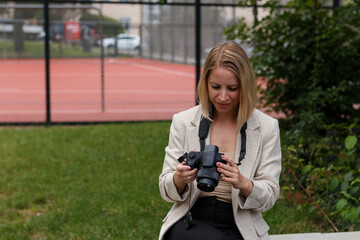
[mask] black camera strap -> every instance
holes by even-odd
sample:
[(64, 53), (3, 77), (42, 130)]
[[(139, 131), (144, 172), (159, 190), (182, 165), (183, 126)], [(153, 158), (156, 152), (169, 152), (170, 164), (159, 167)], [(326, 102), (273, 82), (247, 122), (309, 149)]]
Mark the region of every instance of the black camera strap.
[(242, 127), (240, 131), (241, 137), (241, 148), (239, 158), (237, 165), (241, 165), (241, 161), (245, 158), (246, 150), (246, 143), (247, 139), (246, 136), (247, 122), (245, 122)]
[[(200, 123), (198, 135), (200, 139), (200, 143), (201, 151), (204, 151), (205, 147), (205, 140), (208, 135), (210, 127), (211, 121), (206, 118), (202, 117)], [(190, 189), (189, 207), (187, 212), (183, 219), (185, 229), (187, 229), (191, 226), (192, 220), (192, 216), (190, 207), (191, 193), (191, 186)], [(186, 155), (182, 156), (182, 157), (187, 156), (187, 152)]]
[[(198, 135), (200, 139), (201, 152), (202, 151), (203, 151), (205, 147), (205, 140), (207, 137), (209, 132), (211, 121), (208, 119), (204, 117), (201, 118)], [(246, 150), (246, 140), (247, 140), (246, 136), (247, 122), (245, 122), (242, 127), (240, 131), (241, 137), (241, 148), (239, 157), (237, 165), (241, 165), (241, 161), (245, 158)]]
[(202, 151), (204, 151), (205, 145), (205, 139), (207, 138), (209, 131), (211, 122), (210, 121), (210, 120), (204, 117), (203, 116), (200, 122), (199, 130), (198, 135), (200, 139), (201, 152)]

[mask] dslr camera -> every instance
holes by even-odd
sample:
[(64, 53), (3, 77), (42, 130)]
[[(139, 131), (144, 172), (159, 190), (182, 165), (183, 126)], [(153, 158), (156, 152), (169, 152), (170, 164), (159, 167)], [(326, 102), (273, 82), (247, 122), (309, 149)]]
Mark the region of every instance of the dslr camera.
[(201, 190), (206, 192), (210, 192), (214, 191), (215, 187), (219, 184), (220, 172), (217, 171), (216, 163), (219, 162), (226, 164), (227, 162), (220, 157), (225, 154), (218, 152), (219, 148), (215, 145), (206, 145), (204, 151), (198, 152), (192, 151), (186, 154), (178, 159), (179, 162), (183, 162), (185, 157), (186, 161), (186, 165), (190, 166), (191, 170), (198, 167), (197, 178), (196, 176), (197, 183), (197, 187)]

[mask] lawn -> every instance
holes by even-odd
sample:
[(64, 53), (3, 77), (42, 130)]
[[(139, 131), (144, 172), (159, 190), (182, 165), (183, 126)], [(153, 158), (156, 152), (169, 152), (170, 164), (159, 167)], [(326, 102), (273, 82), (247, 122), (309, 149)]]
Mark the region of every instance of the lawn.
[[(158, 188), (158, 177), (161, 171), (165, 148), (168, 140), (169, 122), (106, 124), (80, 126), (22, 127), (0, 127), (0, 239), (129, 239), (157, 239), (162, 219), (172, 205), (161, 199)], [(319, 226), (307, 218), (307, 213), (281, 198), (272, 210), (263, 214), (271, 228), (271, 234), (320, 231)]]
[[(24, 40), (24, 46), (25, 50), (21, 53), (17, 53), (14, 49), (14, 45), (13, 41), (9, 40), (0, 41), (0, 57), (7, 59), (18, 58), (38, 58), (43, 59), (45, 56), (45, 44), (43, 40), (33, 41)], [(90, 52), (85, 51), (81, 45), (82, 44), (76, 44), (74, 45), (63, 42), (58, 42), (50, 41), (49, 47), (50, 49), (50, 57), (53, 58), (100, 58), (101, 51), (100, 47), (96, 46), (92, 47)], [(114, 53), (114, 48), (104, 49), (104, 56), (112, 56)], [(118, 56), (121, 57), (129, 57), (129, 55), (119, 53)]]

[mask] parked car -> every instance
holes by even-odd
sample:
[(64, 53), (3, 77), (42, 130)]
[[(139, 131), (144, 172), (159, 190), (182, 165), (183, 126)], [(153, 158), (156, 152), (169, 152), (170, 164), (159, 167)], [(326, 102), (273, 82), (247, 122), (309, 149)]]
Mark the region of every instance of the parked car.
[[(117, 48), (121, 50), (134, 50), (139, 49), (141, 42), (140, 38), (138, 35), (130, 34), (118, 34), (116, 38), (114, 37), (108, 38), (104, 38), (102, 43), (104, 48), (111, 48), (115, 47), (115, 40), (117, 37)], [(101, 42), (99, 39), (98, 44), (100, 46), (101, 46)]]
[[(49, 39), (53, 41), (61, 41), (65, 39), (65, 24), (63, 23), (51, 23), (49, 27)], [(45, 36), (45, 31), (41, 31), (37, 36), (36, 40), (44, 40)]]

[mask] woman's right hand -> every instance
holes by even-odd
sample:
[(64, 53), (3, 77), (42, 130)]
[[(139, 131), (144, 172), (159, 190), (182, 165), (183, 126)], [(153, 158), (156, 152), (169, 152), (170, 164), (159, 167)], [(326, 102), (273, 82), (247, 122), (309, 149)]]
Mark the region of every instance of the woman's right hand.
[(196, 168), (195, 167), (192, 171), (190, 166), (186, 165), (186, 162), (184, 161), (177, 165), (176, 170), (173, 177), (174, 183), (176, 187), (179, 194), (181, 195), (183, 192), (187, 183), (190, 183), (196, 179), (198, 169)]

